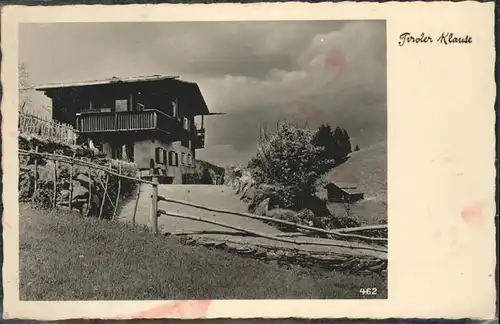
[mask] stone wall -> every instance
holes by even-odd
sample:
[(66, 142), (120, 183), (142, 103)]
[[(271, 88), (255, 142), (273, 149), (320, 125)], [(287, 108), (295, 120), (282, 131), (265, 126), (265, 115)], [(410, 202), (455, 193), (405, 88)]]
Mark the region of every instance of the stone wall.
[[(101, 170), (87, 166), (67, 163), (62, 161), (57, 162), (40, 156), (28, 156), (20, 154), (19, 159), (19, 201), (31, 201), (43, 208), (50, 208), (56, 206), (69, 207), (69, 201), (71, 196), (72, 207), (89, 216), (98, 216), (105, 193), (104, 189), (107, 181), (107, 197), (104, 203), (102, 217), (111, 218), (115, 209), (116, 199), (119, 194), (118, 204), (124, 199), (132, 195), (137, 185), (134, 180), (120, 179), (120, 189), (118, 193), (118, 177), (114, 176), (107, 177), (107, 173)], [(106, 158), (103, 153), (79, 146), (68, 146), (33, 137), (19, 136), (19, 149), (27, 151), (34, 151), (36, 147), (39, 153), (48, 153), (71, 157), (90, 162), (105, 167), (110, 167), (117, 172), (133, 177), (137, 176), (137, 168), (134, 164)], [(56, 171), (56, 194), (54, 202), (54, 167)], [(35, 173), (37, 178), (35, 191)]]
[(298, 265), (306, 268), (319, 267), (328, 270), (347, 272), (351, 274), (356, 274), (387, 273), (387, 259), (383, 258), (337, 254), (306, 251), (302, 251), (294, 249), (279, 248), (259, 245), (243, 244), (201, 237), (185, 237), (181, 241), (187, 245), (201, 245), (209, 248), (213, 248), (238, 254), (242, 256), (249, 257), (262, 260), (266, 262), (278, 264), (283, 266), (292, 265)]

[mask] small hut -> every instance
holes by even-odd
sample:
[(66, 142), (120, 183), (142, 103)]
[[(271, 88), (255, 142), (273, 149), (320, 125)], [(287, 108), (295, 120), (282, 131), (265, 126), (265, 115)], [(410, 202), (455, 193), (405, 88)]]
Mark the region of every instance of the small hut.
[(364, 194), (358, 190), (356, 185), (352, 184), (334, 182), (330, 182), (324, 186), (327, 192), (328, 201), (333, 202), (354, 202), (364, 199)]

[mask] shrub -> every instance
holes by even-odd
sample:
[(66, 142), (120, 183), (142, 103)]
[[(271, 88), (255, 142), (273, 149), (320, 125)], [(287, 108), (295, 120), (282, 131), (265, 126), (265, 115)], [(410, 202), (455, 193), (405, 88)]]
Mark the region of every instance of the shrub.
[[(266, 216), (276, 219), (290, 222), (295, 223), (301, 223), (300, 220), (298, 213), (292, 210), (279, 208), (275, 209), (269, 210)], [(295, 226), (277, 223), (272, 222), (275, 227), (282, 231), (287, 232), (294, 232), (298, 230)]]
[(282, 198), (287, 208), (300, 207), (300, 202), (315, 193), (315, 184), (320, 178), (324, 170), (321, 157), (324, 148), (313, 144), (314, 132), (289, 121), (285, 121), (278, 124), (277, 131), (269, 137), (264, 131), (261, 135), (257, 154), (250, 161), (248, 166), (257, 183), (272, 184), (280, 188), (282, 192)]
[(203, 184), (212, 184), (213, 182), (212, 176), (209, 170), (210, 169), (204, 168), (201, 173), (200, 183)]
[[(49, 208), (53, 206), (54, 195), (53, 180), (53, 162), (43, 158), (20, 156), (19, 198), (24, 201), (31, 200), (40, 207)], [(73, 157), (111, 168), (117, 171), (121, 168), (121, 174), (133, 177), (137, 176), (137, 168), (135, 164), (103, 157), (103, 153), (80, 147), (72, 147), (57, 143), (53, 143), (33, 137), (19, 136), (19, 148), (26, 150), (33, 150), (37, 146), (40, 153), (51, 153)], [(91, 207), (88, 206), (88, 185), (89, 167), (75, 164), (73, 168), (73, 201), (76, 208), (76, 198), (86, 201), (79, 204), (81, 208), (84, 204), (90, 208), (92, 216), (98, 215), (104, 193), (104, 188), (106, 180), (106, 172), (93, 168), (90, 176), (92, 180), (92, 192)], [(118, 192), (118, 177), (111, 175), (108, 179), (107, 194), (103, 209), (103, 215), (108, 218), (113, 215), (117, 195), (119, 195), (119, 201), (129, 196), (136, 188), (137, 182), (126, 179), (120, 179), (120, 192)], [(66, 162), (57, 162), (57, 194), (56, 199), (58, 203), (67, 205), (69, 201), (69, 194), (71, 165)], [(34, 191), (34, 160), (38, 161), (37, 174), (37, 191)]]
[(285, 198), (285, 191), (282, 187), (275, 185), (261, 184), (254, 187), (254, 192), (248, 209), (250, 212), (254, 212), (258, 205), (263, 201), (269, 197), (269, 209), (276, 208), (284, 208), (287, 204)]

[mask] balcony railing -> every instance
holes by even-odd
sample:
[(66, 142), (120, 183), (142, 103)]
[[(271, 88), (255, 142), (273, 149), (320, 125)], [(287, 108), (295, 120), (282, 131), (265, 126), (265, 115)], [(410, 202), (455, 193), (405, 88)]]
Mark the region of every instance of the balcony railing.
[(193, 143), (193, 148), (195, 149), (204, 148), (205, 146), (205, 129), (203, 128), (201, 129), (197, 129), (196, 132), (196, 139)]
[(112, 112), (84, 112), (77, 116), (77, 128), (80, 133), (96, 133), (107, 132), (128, 131), (151, 130), (160, 130), (168, 132), (172, 134), (178, 132), (182, 125), (178, 120), (157, 110), (145, 110), (141, 111), (129, 111), (110, 113)]

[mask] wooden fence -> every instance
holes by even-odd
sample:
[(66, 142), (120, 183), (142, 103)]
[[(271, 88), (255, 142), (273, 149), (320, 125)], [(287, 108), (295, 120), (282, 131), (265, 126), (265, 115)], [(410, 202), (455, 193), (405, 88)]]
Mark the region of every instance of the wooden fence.
[(20, 134), (35, 136), (68, 145), (75, 145), (77, 138), (77, 131), (70, 125), (55, 121), (50, 121), (34, 115), (22, 112), (19, 112), (19, 123), (18, 127)]
[[(356, 234), (349, 233), (378, 230), (386, 230), (388, 226), (384, 225), (368, 226), (353, 228), (348, 228), (333, 230), (327, 230), (299, 224), (269, 217), (214, 208), (198, 205), (187, 202), (171, 199), (161, 196), (157, 196), (158, 201), (162, 201), (179, 204), (213, 212), (221, 213), (248, 218), (271, 222), (307, 230), (311, 233), (318, 233), (325, 234), (337, 239), (347, 240), (351, 239), (373, 243), (377, 243), (377, 245), (387, 245), (387, 238), (379, 237), (372, 237)], [(300, 245), (335, 246), (339, 246), (383, 252), (387, 252), (387, 249), (381, 246), (362, 246), (354, 244), (350, 245), (340, 244), (336, 242), (299, 241), (283, 237), (287, 235), (273, 235), (254, 231), (233, 225), (226, 224), (209, 219), (182, 214), (169, 212), (162, 209), (158, 209), (158, 216), (162, 215), (207, 223), (234, 230), (253, 236), (261, 237), (272, 240)], [(289, 236), (308, 236), (308, 233), (297, 233)]]
[[(74, 167), (77, 165), (88, 168), (88, 198), (87, 206), (91, 205), (93, 183), (92, 170), (98, 170), (105, 173), (105, 181), (100, 183), (102, 189), (102, 196), (100, 200), (99, 212), (98, 217), (102, 220), (104, 205), (107, 199), (113, 209), (113, 219), (115, 218), (119, 202), (121, 185), (122, 178), (139, 183), (138, 184), (134, 216), (137, 210), (137, 203), (139, 199), (141, 184), (147, 184), (153, 186), (153, 196), (157, 196), (158, 192), (158, 180), (153, 171), (152, 182), (138, 177), (132, 177), (121, 173), (121, 165), (120, 163), (117, 171), (109, 165), (105, 166), (90, 162), (85, 160), (63, 155), (38, 152), (38, 150), (30, 151), (19, 149), (19, 155), (22, 156), (36, 157), (33, 162), (34, 166), (33, 170), (34, 174), (33, 179), (33, 199), (38, 189), (38, 173), (38, 159), (43, 159), (53, 161), (52, 170), (53, 196), (52, 205), (54, 209), (57, 205), (57, 199), (58, 193), (57, 189), (58, 177), (58, 163), (65, 163), (70, 165), (69, 178), (69, 189), (68, 206), (70, 210), (73, 209), (73, 189)], [(158, 233), (157, 218), (158, 210), (158, 200), (153, 198), (150, 217), (151, 223), (151, 229), (154, 234)], [(108, 184), (111, 176), (118, 177), (118, 189), (115, 197), (111, 197), (108, 191)]]
[[(120, 188), (121, 178), (137, 182), (138, 186), (132, 222), (135, 226), (136, 213), (141, 191), (141, 185), (152, 185), (150, 221), (150, 229), (152, 233), (158, 234), (158, 217), (163, 215), (207, 223), (234, 230), (247, 235), (261, 237), (277, 241), (301, 245), (334, 246), (338, 246), (356, 249), (362, 249), (380, 252), (386, 252), (387, 238), (383, 237), (373, 237), (357, 234), (369, 231), (387, 230), (387, 225), (369, 226), (331, 230), (322, 229), (255, 214), (238, 212), (199, 205), (184, 201), (175, 200), (158, 195), (158, 179), (154, 168), (151, 169), (151, 181), (136, 177), (127, 176), (109, 166), (104, 166), (80, 159), (62, 155), (33, 151), (19, 150), (19, 156), (34, 156), (53, 161), (53, 207), (56, 207), (57, 197), (57, 163), (68, 163), (71, 167), (69, 183), (72, 187), (73, 165), (80, 165), (88, 168), (89, 206), (92, 192), (92, 179), (91, 175), (92, 169), (100, 170), (105, 173), (105, 182), (101, 184), (103, 191), (99, 213), (99, 218), (102, 218), (103, 206), (107, 198), (114, 209), (113, 218), (115, 217), (118, 204), (120, 190), (118, 189), (116, 198), (110, 197), (107, 191), (110, 176), (119, 177), (118, 188)], [(182, 214), (169, 212), (158, 208), (159, 202), (166, 202), (179, 204), (207, 211), (232, 215), (285, 225), (307, 231), (303, 233), (285, 233), (274, 235), (249, 230), (242, 227), (222, 223), (214, 220)], [(285, 236), (307, 236), (318, 233), (337, 240), (337, 242), (299, 241), (288, 238)], [(347, 241), (352, 240), (377, 244), (374, 246), (344, 243), (340, 244), (338, 240)], [(34, 191), (37, 191), (37, 159), (34, 159)], [(72, 209), (72, 190), (70, 186), (69, 208)], [(188, 234), (190, 233), (177, 233), (177, 235)]]

